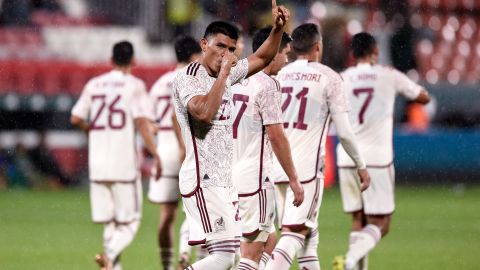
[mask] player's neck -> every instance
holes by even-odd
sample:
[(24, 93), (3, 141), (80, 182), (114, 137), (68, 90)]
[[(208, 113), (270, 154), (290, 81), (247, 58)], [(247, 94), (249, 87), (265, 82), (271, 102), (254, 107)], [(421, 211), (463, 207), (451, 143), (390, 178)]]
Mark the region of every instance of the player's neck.
[(310, 62), (319, 62), (318, 58), (320, 58), (314, 53), (311, 53), (307, 54), (297, 55), (297, 60), (308, 60)]
[(375, 62), (373, 58), (369, 56), (368, 57), (360, 58), (356, 60), (356, 63), (359, 64), (367, 64), (371, 65), (375, 64)]
[(216, 72), (208, 66), (204, 58), (202, 57), (201, 57), (198, 62), (205, 68), (209, 76), (216, 78), (217, 77), (219, 72), (218, 71)]
[(119, 71), (123, 73), (127, 74), (131, 73), (131, 66), (114, 66), (113, 70)]
[(190, 63), (181, 62), (177, 63), (176, 68), (176, 69), (180, 69), (188, 65)]

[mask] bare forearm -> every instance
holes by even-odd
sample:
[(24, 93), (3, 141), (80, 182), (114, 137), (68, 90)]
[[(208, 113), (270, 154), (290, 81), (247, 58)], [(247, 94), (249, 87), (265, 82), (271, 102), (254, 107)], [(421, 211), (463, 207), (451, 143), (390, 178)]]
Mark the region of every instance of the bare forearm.
[(156, 156), (157, 155), (155, 141), (154, 136), (152, 130), (150, 126), (149, 120), (145, 119), (138, 119), (134, 121), (136, 121), (136, 125), (139, 133), (143, 140), (145, 146), (147, 150), (152, 156)]
[(86, 133), (88, 133), (90, 128), (90, 127), (89, 123), (82, 119), (78, 117), (74, 116), (72, 116), (70, 121), (72, 125), (80, 129)]
[(363, 170), (366, 166), (364, 159), (361, 155), (357, 145), (355, 141), (355, 137), (352, 130), (349, 122), (347, 113), (332, 114), (332, 118), (336, 128), (338, 137), (340, 142), (347, 153), (355, 163), (356, 167)]
[(276, 156), (281, 166), (287, 175), (290, 180), (297, 180), (297, 174), (293, 162), (290, 147), (288, 140), (285, 136), (276, 136), (276, 138), (270, 138), (271, 146), (272, 144), (272, 149)]
[(210, 123), (214, 117), (223, 101), (223, 96), (225, 89), (227, 76), (220, 74), (210, 90), (208, 94), (201, 96), (194, 97), (188, 104), (188, 109), (191, 114), (200, 121)]
[(279, 49), (282, 37), (283, 32), (282, 28), (276, 28), (274, 27), (270, 33), (269, 37), (265, 41), (255, 53), (248, 58), (249, 63), (249, 67), (248, 76), (252, 75), (260, 71), (266, 67), (273, 59), (277, 53)]
[(184, 149), (185, 147), (185, 145), (184, 145), (180, 127), (177, 120), (176, 113), (173, 113), (172, 116), (172, 126), (178, 142), (180, 147), (180, 148)]

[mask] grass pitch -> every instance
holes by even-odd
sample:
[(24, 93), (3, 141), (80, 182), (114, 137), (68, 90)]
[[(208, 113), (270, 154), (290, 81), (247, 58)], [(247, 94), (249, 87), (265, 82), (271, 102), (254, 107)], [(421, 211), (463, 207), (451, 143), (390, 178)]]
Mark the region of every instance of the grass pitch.
[[(401, 187), (397, 189), (396, 198), (397, 208), (392, 221), (391, 232), (370, 255), (370, 269), (420, 269), (424, 270), (451, 269), (480, 269), (480, 186), (454, 187)], [(98, 269), (93, 261), (93, 255), (101, 249), (101, 240), (102, 226), (91, 223), (88, 194), (87, 190), (43, 191), (6, 190), (0, 192), (0, 269), (5, 270), (48, 269)], [(350, 224), (350, 217), (342, 213), (338, 188), (325, 191), (320, 214), (320, 244), (319, 253), (322, 269), (326, 270), (330, 269), (333, 256), (345, 253)], [(160, 269), (156, 241), (156, 229), (158, 222), (158, 207), (145, 201), (143, 220), (137, 236), (132, 245), (122, 254), (123, 269)], [(178, 232), (179, 222), (176, 227)]]

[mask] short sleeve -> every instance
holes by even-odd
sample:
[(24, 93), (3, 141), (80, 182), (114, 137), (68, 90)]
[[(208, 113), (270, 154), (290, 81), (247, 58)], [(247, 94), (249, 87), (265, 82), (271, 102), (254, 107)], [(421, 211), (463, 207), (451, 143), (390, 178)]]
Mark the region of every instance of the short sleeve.
[(274, 79), (271, 79), (270, 81), (261, 92), (258, 98), (259, 113), (260, 113), (262, 119), (263, 125), (267, 125), (283, 123), (281, 107), (281, 94), (278, 82)]
[(345, 86), (343, 81), (341, 77), (336, 73), (335, 76), (331, 76), (326, 88), (327, 98), (327, 104), (330, 111), (333, 114), (348, 112), (350, 108), (348, 100), (345, 94)]
[(245, 58), (241, 60), (237, 62), (237, 63), (231, 70), (230, 77), (231, 83), (232, 85), (240, 82), (247, 76), (248, 72), (248, 62), (247, 58)]
[(91, 99), (90, 90), (89, 90), (92, 84), (93, 83), (89, 82), (85, 86), (80, 97), (72, 109), (71, 114), (75, 116), (79, 117), (85, 120), (87, 120), (89, 115), (91, 104)]
[(144, 117), (149, 119), (153, 121), (155, 119), (153, 106), (152, 102), (147, 93), (145, 85), (143, 82), (140, 82), (132, 98), (132, 102), (131, 106), (132, 115), (134, 119)]
[(422, 87), (411, 80), (404, 74), (396, 70), (393, 70), (395, 83), (395, 87), (396, 91), (404, 96), (408, 99), (412, 100), (417, 98), (419, 95), (422, 89)]
[(207, 95), (208, 91), (200, 82), (196, 77), (180, 73), (174, 80), (173, 85), (174, 83), (174, 91), (178, 97), (182, 105), (186, 108), (189, 101), (194, 97), (200, 95)]

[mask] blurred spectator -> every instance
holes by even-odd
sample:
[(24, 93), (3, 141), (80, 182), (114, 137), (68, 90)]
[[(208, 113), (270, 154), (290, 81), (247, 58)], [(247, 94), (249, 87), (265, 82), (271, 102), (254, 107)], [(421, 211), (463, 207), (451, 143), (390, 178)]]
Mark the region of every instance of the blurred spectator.
[(32, 163), (37, 171), (45, 177), (47, 177), (49, 181), (57, 182), (63, 186), (69, 186), (77, 183), (63, 172), (57, 161), (48, 147), (46, 142), (46, 138), (45, 133), (41, 132), (40, 135), (40, 139), (39, 143), (36, 148), (31, 149), (28, 153)]
[(322, 22), (323, 51), (323, 57), (321, 62), (326, 65), (338, 72), (344, 70), (347, 65), (348, 50), (347, 41), (348, 34), (346, 28), (346, 22), (344, 18), (338, 17), (331, 17)]
[(7, 181), (8, 186), (31, 187), (33, 183), (36, 179), (36, 176), (34, 172), (33, 165), (30, 161), (26, 147), (22, 143), (18, 143), (15, 147), (14, 151), (7, 154), (7, 167), (6, 171)]
[(197, 13), (197, 8), (196, 4), (194, 0), (167, 0), (167, 14), (168, 20), (171, 25), (174, 29), (174, 35), (176, 36), (181, 35), (186, 33), (190, 33), (190, 25)]
[(13, 26), (25, 26), (30, 24), (30, 16), (33, 11), (38, 10), (42, 10), (51, 12), (55, 12), (62, 11), (61, 7), (56, 0), (4, 0), (0, 2), (1, 5), (0, 10), (1, 10), (0, 17), (0, 25)]

